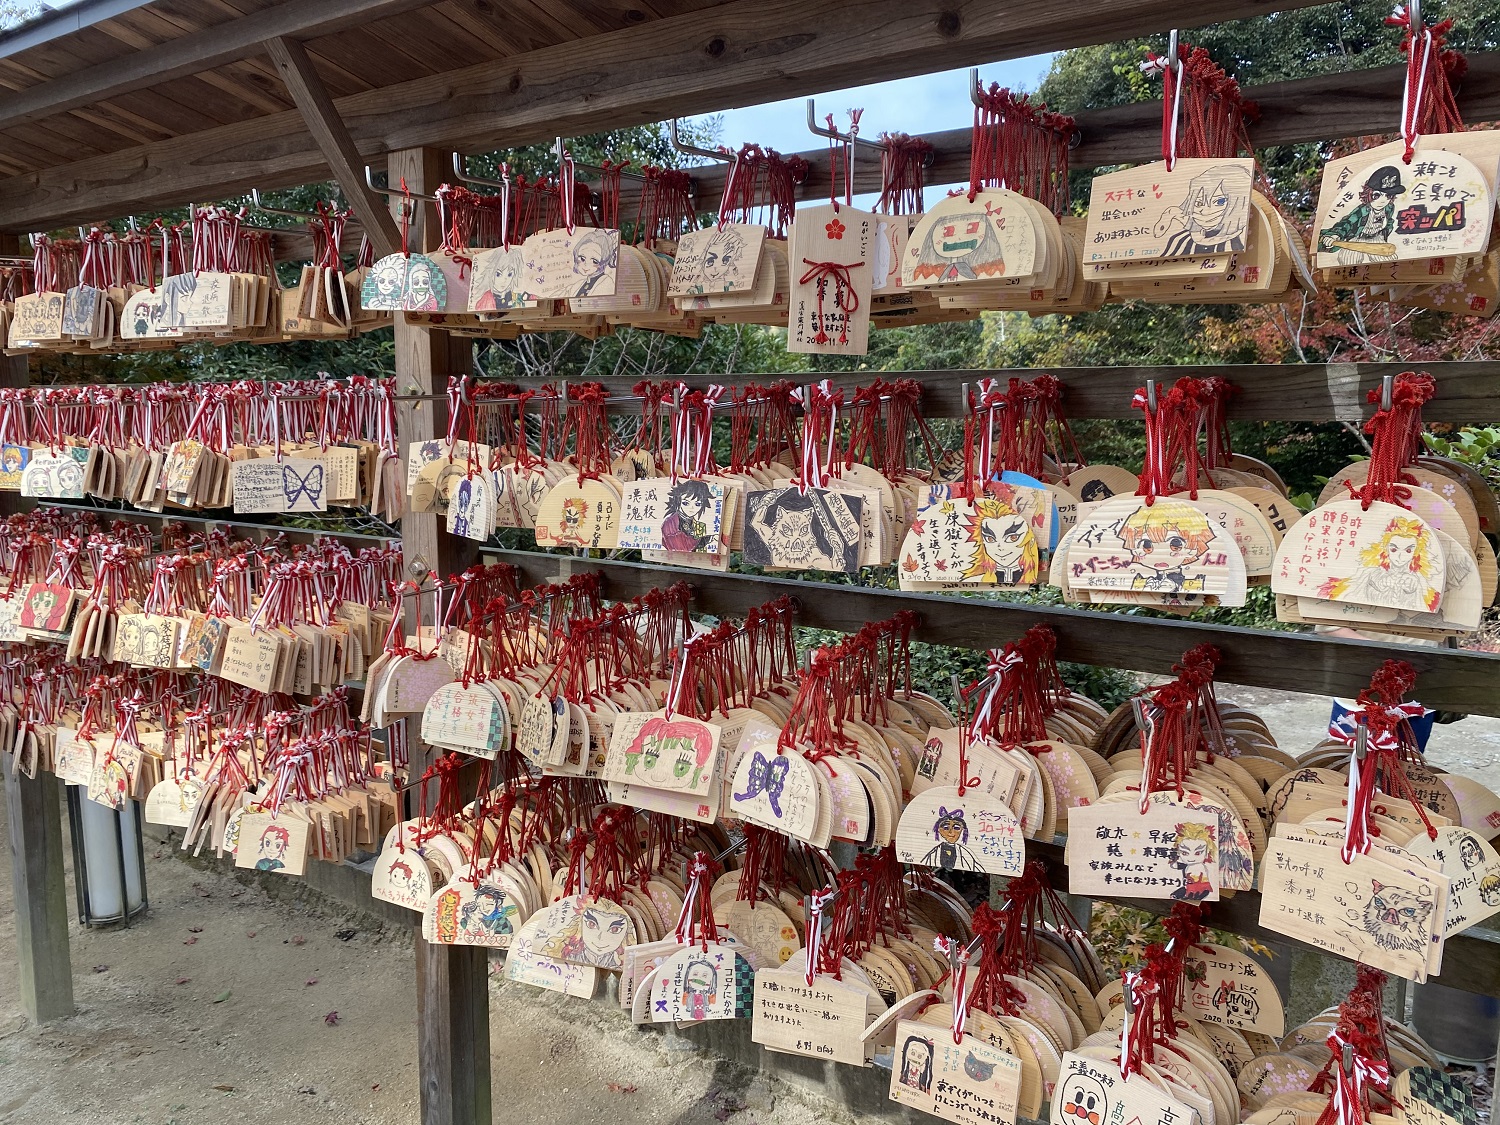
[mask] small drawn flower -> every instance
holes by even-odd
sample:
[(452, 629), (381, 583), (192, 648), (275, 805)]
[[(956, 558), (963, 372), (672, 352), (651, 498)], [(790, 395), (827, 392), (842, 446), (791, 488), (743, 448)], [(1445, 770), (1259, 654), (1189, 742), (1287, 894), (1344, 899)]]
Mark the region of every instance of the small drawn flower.
[(846, 229), (845, 226), (839, 219), (835, 218), (825, 225), (825, 230), (829, 238), (835, 240), (841, 240)]

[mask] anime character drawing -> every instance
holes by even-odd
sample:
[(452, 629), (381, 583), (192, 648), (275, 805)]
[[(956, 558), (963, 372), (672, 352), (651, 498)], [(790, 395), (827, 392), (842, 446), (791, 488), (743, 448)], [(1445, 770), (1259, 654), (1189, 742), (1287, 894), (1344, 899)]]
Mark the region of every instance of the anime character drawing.
[(1369, 176), (1359, 190), (1359, 203), (1344, 216), (1319, 232), (1317, 245), (1320, 252), (1335, 252), (1339, 265), (1357, 265), (1391, 260), (1397, 251), (1389, 240), (1395, 224), (1396, 199), (1407, 191), (1397, 167), (1387, 165), (1379, 168)]
[(1004, 501), (991, 498), (980, 498), (972, 501), (973, 513), (965, 529), (974, 554), (961, 577), (1004, 586), (1028, 585), (1036, 581), (1040, 565), (1038, 546), (1027, 518)]
[(289, 847), (290, 832), (284, 826), (272, 824), (266, 827), (262, 832), (257, 844), (258, 858), (253, 868), (258, 871), (279, 871), (285, 868), (284, 860)]
[(930, 1093), (932, 1081), (933, 1059), (933, 1048), (931, 1040), (911, 1034), (906, 1040), (902, 1048), (898, 1079), (900, 1084), (924, 1094)]
[[(408, 259), (401, 307), (407, 311), (439, 312), (443, 310), (444, 294), (440, 292), (437, 282), (442, 277), (433, 262), (424, 256), (415, 256)], [(442, 288), (447, 288), (444, 280)]]
[(0, 445), (0, 488), (19, 490), (21, 483), (21, 476), (30, 458), (30, 449), (24, 446), (13, 444)]
[(692, 287), (696, 293), (729, 292), (738, 279), (747, 252), (743, 235), (733, 227), (725, 227), (710, 237), (704, 249), (700, 269), (702, 284)]
[[(714, 748), (712, 735), (706, 727), (693, 721), (674, 721), (658, 716), (649, 720), (625, 750), (625, 774), (642, 779), (645, 784), (668, 788), (696, 789), (710, 760)], [(664, 760), (667, 767), (666, 774), (660, 774), (656, 769)]]
[(912, 272), (913, 281), (948, 281), (993, 279), (1003, 277), (1006, 271), (1003, 249), (991, 217), (981, 210), (951, 215), (942, 215), (931, 224), (915, 253), (917, 263)]
[(457, 506), (455, 513), (453, 529), (453, 534), (463, 537), (469, 537), (471, 529), (473, 481), (467, 477), (458, 483), (456, 496)]
[(699, 480), (683, 480), (672, 486), (667, 498), (667, 515), (662, 523), (661, 536), (664, 549), (673, 551), (696, 552), (709, 552), (714, 544), (706, 517), (714, 505), (709, 483)]
[(364, 309), (394, 311), (402, 308), (406, 260), (402, 255), (390, 255), (380, 259), (369, 270), (362, 285), (361, 301)]
[(1214, 531), (1205, 514), (1185, 506), (1142, 505), (1130, 514), (1120, 527), (1118, 534), (1130, 553), (1131, 565), (1137, 572), (1132, 576), (1131, 589), (1175, 594), (1205, 591), (1206, 579), (1202, 573), (1192, 574), (1189, 569), (1204, 559), (1214, 538)]
[(482, 884), (476, 888), (473, 898), (460, 911), (459, 924), (462, 929), (477, 936), (489, 937), (510, 935), (514, 933), (512, 919), (518, 912), (518, 907), (509, 902), (505, 891), (497, 886)]
[(582, 497), (570, 497), (563, 501), (561, 512), (561, 524), (558, 534), (558, 542), (564, 545), (583, 546), (588, 544), (581, 531), (583, 520), (588, 511), (588, 501)]
[(1491, 874), (1486, 876), (1480, 881), (1479, 888), (1480, 897), (1486, 906), (1500, 906), (1500, 875)]
[(1200, 902), (1213, 893), (1214, 888), (1210, 878), (1209, 865), (1217, 863), (1217, 848), (1212, 831), (1208, 826), (1196, 823), (1180, 823), (1175, 826), (1176, 840), (1172, 865), (1181, 870), (1183, 883), (1168, 896), (1177, 901)]
[(1467, 871), (1479, 866), (1484, 862), (1483, 852), (1479, 841), (1475, 836), (1465, 835), (1460, 839), (1459, 855), (1463, 868)]
[(962, 870), (982, 870), (981, 866), (974, 855), (967, 847), (969, 832), (964, 810), (960, 807), (950, 810), (940, 805), (938, 817), (933, 826), (933, 838), (938, 841), (924, 856), (922, 863), (945, 871)]
[(59, 603), (59, 595), (52, 589), (42, 585), (34, 591), (27, 600), (21, 621), (23, 627), (54, 631), (58, 631), (61, 626), (61, 614), (55, 612)]
[(1258, 1017), (1260, 1009), (1258, 1001), (1253, 994), (1242, 988), (1237, 988), (1234, 980), (1223, 980), (1213, 995), (1212, 1005), (1227, 1016), (1252, 1022)]
[(1377, 541), (1364, 548), (1359, 555), (1360, 568), (1348, 578), (1326, 580), (1318, 587), (1318, 596), (1326, 599), (1421, 612), (1436, 612), (1442, 593), (1432, 583), (1436, 545), (1430, 528), (1418, 517), (1395, 517), (1390, 520)]
[(77, 462), (69, 461), (58, 466), (55, 472), (58, 490), (57, 494), (61, 497), (81, 497), (83, 493), (83, 469)]
[(572, 297), (589, 297), (599, 284), (617, 264), (618, 245), (606, 230), (597, 229), (584, 232), (575, 243), (572, 254), (572, 271), (577, 284)]
[[(847, 542), (829, 520), (825, 519), (818, 498), (792, 488), (780, 492), (757, 508), (750, 519), (750, 528), (764, 546), (763, 555), (770, 565), (790, 568), (851, 572), (858, 567), (858, 541)], [(857, 519), (859, 499), (843, 498)]]
[(490, 260), (493, 264), (489, 274), (488, 286), (475, 301), (476, 311), (500, 311), (522, 307), (528, 301), (518, 285), (523, 269), (523, 259), (519, 246), (493, 253)]
[(1168, 238), (1162, 255), (1167, 258), (1221, 253), (1244, 250), (1251, 206), (1250, 199), (1252, 180), (1250, 169), (1237, 165), (1226, 164), (1210, 168), (1194, 177), (1181, 204), (1164, 210), (1156, 221), (1153, 232), (1155, 236)]
[(1434, 904), (1407, 889), (1386, 885), (1372, 879), (1372, 894), (1364, 909), (1361, 923), (1363, 931), (1382, 949), (1416, 953), (1426, 949), (1431, 940), (1428, 919)]
[(714, 966), (704, 958), (695, 958), (687, 963), (683, 976), (681, 1003), (691, 1020), (706, 1020), (717, 1001), (718, 976)]
[(623, 964), (623, 948), (629, 933), (629, 919), (625, 914), (602, 903), (593, 902), (585, 904), (580, 903), (572, 924), (555, 940), (547, 944), (546, 954), (571, 962), (618, 970)]

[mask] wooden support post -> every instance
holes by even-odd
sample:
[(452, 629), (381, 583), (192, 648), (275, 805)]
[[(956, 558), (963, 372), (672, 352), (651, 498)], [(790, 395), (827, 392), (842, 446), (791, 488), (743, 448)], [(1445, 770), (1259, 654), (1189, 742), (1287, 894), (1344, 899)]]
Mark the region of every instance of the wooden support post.
[(313, 137), (361, 224), (378, 257), (396, 253), (400, 246), (399, 231), (394, 219), (375, 194), (368, 189), (364, 177), (364, 161), (302, 44), (295, 40), (277, 37), (266, 41), (265, 47)]
[[(487, 950), (479, 947), (443, 946), (430, 943), (416, 938), (421, 1123), (425, 1125), (491, 1125), (491, 1104)], [(449, 378), (468, 374), (472, 363), (472, 344), (438, 329), (399, 323), (396, 327), (396, 373), (401, 393), (444, 393)], [(418, 579), (430, 569), (445, 577), (477, 561), (479, 544), (448, 535), (433, 514), (406, 514), (402, 521), (403, 558), (410, 578)], [(429, 193), (443, 180), (444, 153), (429, 148), (392, 152), (388, 166), (393, 184), (404, 177), (411, 191)], [(398, 441), (403, 452), (410, 441), (444, 437), (448, 420), (445, 401), (403, 402), (398, 417)], [(436, 224), (423, 223), (419, 214), (410, 234), (412, 248), (431, 249), (438, 241)], [(428, 756), (414, 737), (411, 758), (414, 777), (424, 768)]]
[[(7, 773), (5, 784), (6, 809), (12, 866), (12, 892), (16, 921), (19, 983), (23, 1009), (31, 1020), (43, 1022), (72, 1014), (74, 1008), (71, 970), (59, 783), (51, 773), (41, 773), (34, 779)], [(0, 357), (0, 386), (19, 387), (29, 383), (26, 356)], [(0, 516), (21, 510), (18, 494), (0, 491)], [(15, 235), (0, 236), (0, 254), (18, 254), (20, 242)]]
[(74, 1009), (69, 942), (59, 783), (51, 773), (39, 773), (35, 779), (6, 772), (6, 812), (12, 864), (12, 889), (16, 919), (19, 985), (23, 1010), (35, 1022), (45, 1022), (71, 1015)]

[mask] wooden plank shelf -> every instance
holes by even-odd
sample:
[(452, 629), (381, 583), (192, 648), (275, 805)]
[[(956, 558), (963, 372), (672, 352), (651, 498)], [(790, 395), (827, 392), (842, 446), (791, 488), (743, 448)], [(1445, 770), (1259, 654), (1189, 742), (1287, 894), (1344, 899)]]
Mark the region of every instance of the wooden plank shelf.
[(1059, 660), (1167, 675), (1186, 650), (1205, 641), (1219, 646), (1223, 657), (1216, 678), (1225, 683), (1350, 698), (1369, 685), (1370, 676), (1385, 659), (1398, 655), (1418, 669), (1417, 695), (1426, 705), (1443, 711), (1500, 716), (1500, 655), (1207, 624), (1117, 613), (934, 594), (912, 593), (840, 584), (698, 570), (525, 551), (485, 550), (482, 554), (515, 565), (528, 582), (537, 583), (580, 572), (597, 571), (605, 576), (607, 597), (623, 600), (681, 580), (693, 586), (693, 608), (714, 615), (736, 615), (783, 594), (796, 598), (799, 625), (850, 632), (909, 608), (922, 617), (912, 639), (921, 642), (983, 650), (1017, 639), (1031, 626), (1046, 623), (1057, 633)]
[[(1209, 367), (1181, 365), (902, 371), (868, 371), (806, 375), (806, 379), (827, 377), (834, 386), (850, 391), (875, 379), (913, 379), (923, 385), (922, 407), (926, 418), (962, 417), (962, 387), (990, 377), (1004, 385), (1012, 378), (1030, 379), (1046, 371), (1064, 384), (1063, 406), (1068, 418), (1140, 419), (1142, 413), (1131, 406), (1132, 394), (1150, 378), (1165, 386), (1184, 376), (1222, 376), (1240, 389), (1227, 406), (1230, 420), (1364, 423), (1375, 411), (1365, 396), (1380, 389), (1382, 377), (1414, 370), (1430, 373), (1437, 383), (1436, 397), (1423, 408), (1424, 421), (1463, 425), (1500, 423), (1500, 361), (1447, 361), (1424, 363), (1347, 363), (1226, 365)], [(738, 373), (733, 375), (664, 375), (695, 388), (727, 383), (737, 386), (786, 380), (787, 374)], [(637, 379), (607, 376), (598, 380), (614, 395), (629, 395)], [(612, 409), (629, 410), (629, 403)]]

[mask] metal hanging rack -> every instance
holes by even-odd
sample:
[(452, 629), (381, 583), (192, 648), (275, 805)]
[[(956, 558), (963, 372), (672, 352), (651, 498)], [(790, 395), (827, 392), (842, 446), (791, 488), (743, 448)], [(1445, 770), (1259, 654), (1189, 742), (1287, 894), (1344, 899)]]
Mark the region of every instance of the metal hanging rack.
[[(984, 108), (984, 90), (978, 66), (969, 70), (969, 94), (971, 102), (976, 108)], [(1077, 148), (1082, 143), (1082, 131), (1075, 126), (1069, 135), (1068, 144), (1069, 149)], [(1177, 40), (1177, 31), (1173, 30), (1171, 34), (1171, 53), (1175, 55)], [(1141, 64), (1146, 67), (1151, 64)], [(1180, 76), (1180, 62), (1178, 68)]]

